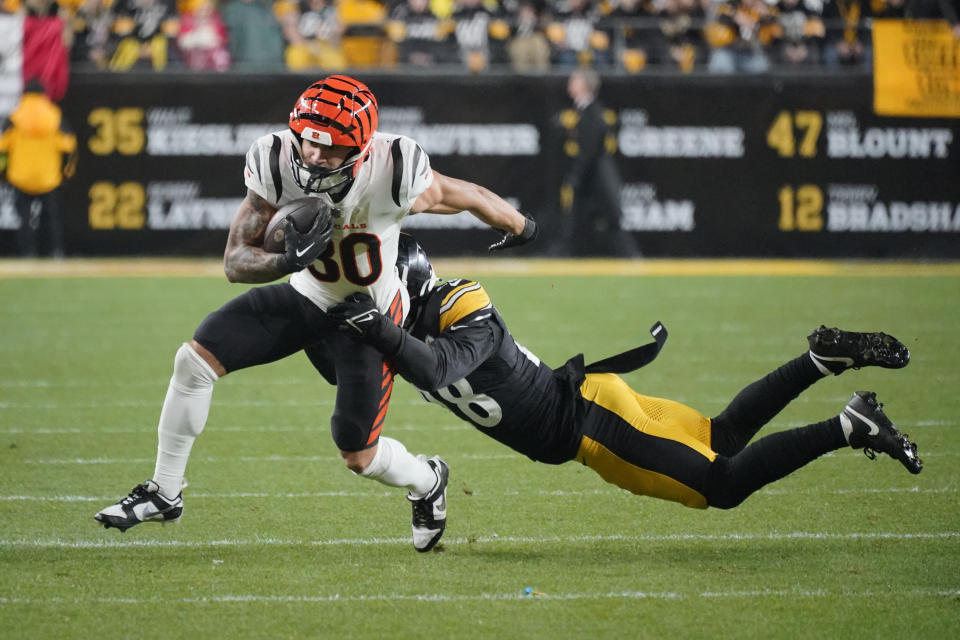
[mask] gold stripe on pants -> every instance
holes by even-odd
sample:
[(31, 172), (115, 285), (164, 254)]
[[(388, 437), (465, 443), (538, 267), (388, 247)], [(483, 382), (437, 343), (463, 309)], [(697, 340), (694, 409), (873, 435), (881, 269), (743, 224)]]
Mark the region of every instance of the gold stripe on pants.
[(702, 493), (709, 468), (717, 454), (710, 449), (710, 421), (699, 412), (678, 402), (638, 394), (615, 374), (588, 374), (580, 388), (581, 394), (586, 401), (582, 439), (576, 459), (594, 470), (607, 481), (633, 493), (674, 501), (691, 507), (706, 508), (706, 499)]

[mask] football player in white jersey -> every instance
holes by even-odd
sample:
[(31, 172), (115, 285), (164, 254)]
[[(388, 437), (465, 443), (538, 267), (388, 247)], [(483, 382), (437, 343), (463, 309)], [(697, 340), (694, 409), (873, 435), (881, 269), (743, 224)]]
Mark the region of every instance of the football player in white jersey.
[[(537, 236), (536, 224), (496, 194), (476, 184), (444, 176), (431, 168), (428, 156), (412, 138), (377, 131), (379, 105), (366, 85), (346, 75), (333, 75), (308, 87), (294, 104), (287, 129), (257, 139), (248, 151), (244, 173), (247, 193), (230, 227), (225, 254), (225, 274), (231, 282), (266, 283), (292, 273), (289, 282), (253, 288), (208, 316), (176, 354), (173, 373), (159, 420), (157, 460), (153, 477), (136, 486), (127, 497), (94, 515), (99, 523), (123, 531), (144, 521), (175, 522), (182, 516), (185, 468), (193, 443), (206, 424), (214, 382), (228, 372), (277, 360), (302, 350), (338, 392), (331, 422), (332, 436), (349, 470), (390, 486), (406, 488), (413, 507), (413, 542), (417, 551), (429, 551), (444, 533), (448, 466), (438, 457), (413, 456), (399, 441), (381, 435), (393, 382), (393, 370), (378, 351), (339, 332), (324, 310), (358, 291), (372, 297), (379, 311), (401, 324), (410, 302), (395, 267), (401, 218), (414, 213), (452, 214), (466, 210), (504, 234), (490, 251), (527, 244)], [(285, 253), (263, 250), (265, 228), (279, 207), (305, 196), (320, 198), (325, 210), (310, 230), (300, 233), (290, 220), (285, 224)]]

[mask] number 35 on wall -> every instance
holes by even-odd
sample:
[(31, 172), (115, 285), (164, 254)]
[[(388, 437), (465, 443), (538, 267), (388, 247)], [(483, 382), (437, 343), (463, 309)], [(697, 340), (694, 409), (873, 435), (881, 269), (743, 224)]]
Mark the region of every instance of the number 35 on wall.
[(139, 153), (144, 149), (146, 138), (143, 126), (144, 113), (143, 109), (128, 107), (114, 110), (107, 108), (95, 108), (89, 114), (87, 119), (89, 124), (95, 128), (95, 132), (88, 141), (88, 146), (91, 152), (96, 155), (108, 155), (115, 152), (124, 155), (134, 155)]

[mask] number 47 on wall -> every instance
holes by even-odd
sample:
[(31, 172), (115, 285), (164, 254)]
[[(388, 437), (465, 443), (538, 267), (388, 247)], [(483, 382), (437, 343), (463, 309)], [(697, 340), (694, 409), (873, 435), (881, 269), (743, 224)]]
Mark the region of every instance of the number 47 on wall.
[[(822, 114), (817, 111), (798, 111), (792, 112), (784, 110), (779, 112), (767, 132), (766, 141), (769, 146), (777, 151), (780, 157), (794, 157), (798, 150), (801, 157), (812, 158), (816, 156), (817, 146), (819, 135), (822, 129)], [(798, 138), (797, 134), (802, 131), (802, 135), (797, 146)]]

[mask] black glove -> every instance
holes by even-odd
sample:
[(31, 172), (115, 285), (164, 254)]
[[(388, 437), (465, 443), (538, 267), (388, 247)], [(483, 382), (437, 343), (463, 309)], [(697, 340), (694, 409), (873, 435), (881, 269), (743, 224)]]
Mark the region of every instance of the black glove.
[(381, 313), (368, 295), (361, 293), (354, 293), (342, 302), (328, 308), (326, 312), (327, 316), (339, 325), (338, 329), (372, 345), (387, 356), (393, 354), (402, 341), (403, 330)]
[(380, 321), (385, 319), (379, 311), (372, 298), (362, 293), (354, 293), (342, 302), (327, 308), (326, 315), (339, 324), (340, 329), (357, 337), (365, 337), (375, 332), (375, 327)]
[(289, 273), (301, 270), (313, 263), (326, 248), (330, 241), (332, 234), (332, 221), (330, 215), (317, 215), (311, 228), (303, 233), (298, 231), (292, 219), (288, 217), (284, 225), (285, 257)]
[(523, 231), (519, 235), (508, 232), (503, 232), (503, 237), (497, 242), (489, 246), (489, 251), (491, 252), (519, 246), (532, 242), (538, 236), (538, 228), (533, 218), (524, 213), (526, 221)]

